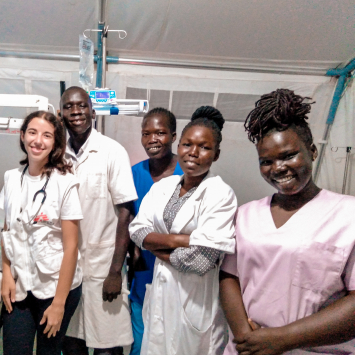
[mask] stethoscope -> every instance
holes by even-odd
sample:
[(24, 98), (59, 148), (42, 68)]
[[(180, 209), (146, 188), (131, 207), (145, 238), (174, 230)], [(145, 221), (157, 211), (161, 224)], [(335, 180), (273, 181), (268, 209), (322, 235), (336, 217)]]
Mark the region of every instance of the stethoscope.
[[(39, 194), (43, 194), (43, 197), (40, 205), (37, 211), (33, 217), (28, 221), (28, 225), (29, 224), (37, 217), (39, 212), (43, 205), (45, 201), (47, 196), (46, 191), (45, 192), (50, 177), (47, 176), (46, 182), (45, 183), (42, 188), (35, 193), (33, 199), (32, 204), (32, 206), (35, 201), (37, 197)], [(22, 189), (23, 178), (25, 173), (28, 168), (28, 165), (26, 165), (21, 175), (21, 191)], [(33, 224), (37, 224), (36, 220)], [(20, 213), (22, 212), (22, 208), (21, 207)]]

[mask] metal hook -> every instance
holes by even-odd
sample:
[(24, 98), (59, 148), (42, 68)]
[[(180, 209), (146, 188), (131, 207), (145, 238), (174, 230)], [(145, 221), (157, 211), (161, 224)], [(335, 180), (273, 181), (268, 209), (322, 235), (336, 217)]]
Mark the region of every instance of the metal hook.
[[(108, 32), (118, 32), (119, 34), (119, 39), (125, 39), (127, 36), (127, 32), (124, 30), (109, 30), (107, 25), (105, 28), (101, 30), (97, 29), (88, 29), (84, 30), (83, 35), (86, 38), (91, 38), (91, 32), (103, 32), (104, 36), (108, 37), (107, 36)], [(89, 31), (89, 36), (90, 37), (86, 36), (85, 32), (86, 32)]]
[(331, 151), (333, 152), (337, 152), (339, 148), (342, 149), (346, 149), (346, 152), (350, 152), (353, 147), (347, 146), (345, 147), (331, 147)]
[[(91, 38), (91, 31), (93, 30), (89, 29), (86, 29), (85, 31), (84, 29), (83, 36), (88, 39), (89, 38)], [(86, 36), (85, 32), (88, 31), (90, 32), (89, 36), (90, 37)]]

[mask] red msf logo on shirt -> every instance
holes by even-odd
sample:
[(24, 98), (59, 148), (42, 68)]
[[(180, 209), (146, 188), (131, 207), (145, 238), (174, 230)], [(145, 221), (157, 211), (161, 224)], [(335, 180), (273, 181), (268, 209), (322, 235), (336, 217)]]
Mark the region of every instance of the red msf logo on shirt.
[(37, 222), (42, 222), (49, 221), (48, 217), (42, 212), (41, 214), (37, 216), (34, 220), (34, 222), (39, 223)]

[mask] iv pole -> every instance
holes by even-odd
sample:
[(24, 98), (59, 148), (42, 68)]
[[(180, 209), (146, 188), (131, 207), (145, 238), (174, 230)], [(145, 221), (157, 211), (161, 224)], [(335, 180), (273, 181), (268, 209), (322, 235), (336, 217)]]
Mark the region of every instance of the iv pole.
[(351, 72), (355, 69), (355, 57), (342, 69), (331, 69), (327, 71), (327, 76), (333, 76), (338, 77), (338, 81), (335, 90), (332, 102), (329, 111), (328, 117), (326, 122), (326, 126), (321, 144), (316, 166), (314, 172), (313, 180), (317, 182), (321, 168), (321, 166), (325, 152), (325, 148), (329, 137), (331, 128), (334, 121), (337, 109), (338, 109), (339, 103), (345, 88), (347, 79), (351, 76)]
[[(106, 44), (108, 29), (105, 24), (106, 20), (106, 16), (107, 0), (100, 0), (100, 17), (98, 25), (98, 30), (101, 30), (98, 33), (98, 45), (97, 62), (97, 66), (96, 87), (101, 88), (105, 88), (106, 84)], [(100, 133), (105, 134), (105, 116), (99, 115), (96, 122), (96, 128)]]
[(347, 177), (348, 173), (350, 153), (351, 151), (351, 147), (346, 147), (346, 158), (344, 174), (343, 180), (342, 193), (343, 194), (345, 194), (347, 182)]

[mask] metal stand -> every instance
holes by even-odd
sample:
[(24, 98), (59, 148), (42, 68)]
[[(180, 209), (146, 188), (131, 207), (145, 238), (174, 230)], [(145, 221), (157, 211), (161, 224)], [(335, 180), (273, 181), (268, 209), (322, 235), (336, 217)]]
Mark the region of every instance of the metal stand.
[(351, 151), (352, 147), (348, 146), (349, 147), (332, 147), (330, 151), (337, 152), (339, 148), (343, 148), (346, 149), (346, 157), (344, 170), (343, 181), (342, 190), (342, 194), (345, 194), (346, 192), (347, 183), (349, 167), (350, 163), (350, 159)]
[[(86, 29), (83, 34), (86, 38), (85, 32), (89, 31), (89, 33), (94, 32), (98, 32), (98, 42), (97, 65), (97, 73), (96, 88), (106, 88), (106, 61), (107, 57), (106, 46), (108, 32), (119, 32), (119, 39), (124, 39), (127, 35), (126, 31), (122, 30), (109, 30), (106, 24), (106, 16), (107, 0), (100, 0), (100, 19), (98, 25), (98, 29)], [(96, 117), (96, 129), (103, 134), (105, 134), (105, 116), (100, 115)]]
[(350, 158), (351, 147), (346, 147), (346, 159), (344, 173), (343, 181), (342, 194), (345, 194), (346, 187), (347, 183), (347, 179), (349, 166)]

